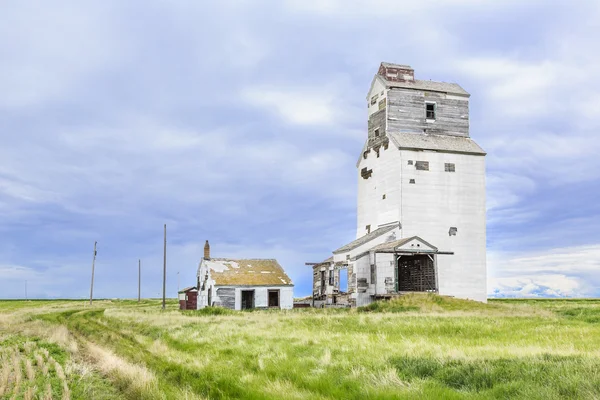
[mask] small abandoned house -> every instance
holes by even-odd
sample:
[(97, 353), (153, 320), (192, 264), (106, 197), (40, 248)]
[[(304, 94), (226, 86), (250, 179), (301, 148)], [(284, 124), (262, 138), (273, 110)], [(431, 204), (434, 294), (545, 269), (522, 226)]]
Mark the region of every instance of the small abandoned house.
[(204, 257), (200, 262), (197, 275), (198, 300), (197, 307), (199, 309), (209, 306), (220, 306), (236, 310), (240, 310), (256, 308), (270, 308), (289, 309), (293, 308), (293, 291), (294, 285), (281, 266), (275, 259), (244, 259), (210, 258), (210, 244), (206, 241), (204, 249)]
[(358, 195), (356, 239), (334, 251), (332, 257), (320, 263), (306, 263), (313, 267), (313, 306), (338, 304), (364, 306), (378, 299), (389, 298), (407, 292), (432, 292), (486, 302), (486, 273), (485, 151), (469, 136), (469, 94), (457, 84), (414, 79), (414, 70), (408, 66), (382, 62), (367, 95), (368, 121), (367, 137), (357, 162)]
[(179, 291), (178, 294), (179, 305), (181, 310), (193, 310), (197, 309), (197, 303), (198, 291), (196, 287), (188, 287)]

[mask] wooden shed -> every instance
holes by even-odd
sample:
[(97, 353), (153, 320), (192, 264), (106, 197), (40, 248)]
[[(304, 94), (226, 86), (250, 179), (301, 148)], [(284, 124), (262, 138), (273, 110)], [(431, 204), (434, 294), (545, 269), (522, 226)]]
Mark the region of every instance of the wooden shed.
[(178, 295), (180, 310), (193, 310), (197, 309), (197, 305), (198, 291), (194, 285), (193, 287), (188, 287), (183, 289), (178, 292)]

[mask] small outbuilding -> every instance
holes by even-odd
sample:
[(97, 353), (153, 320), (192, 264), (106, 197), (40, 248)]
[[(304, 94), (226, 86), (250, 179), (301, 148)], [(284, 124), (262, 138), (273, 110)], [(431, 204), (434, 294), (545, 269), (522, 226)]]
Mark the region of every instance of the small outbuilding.
[(293, 309), (293, 289), (294, 285), (281, 266), (275, 259), (248, 259), (210, 258), (210, 247), (207, 240), (204, 251), (204, 257), (200, 262), (197, 275), (198, 279), (198, 297), (197, 308), (199, 309), (209, 306), (219, 306), (237, 310), (261, 308)]
[(179, 305), (181, 310), (193, 310), (197, 309), (197, 303), (198, 291), (196, 287), (188, 287), (183, 289), (178, 292)]

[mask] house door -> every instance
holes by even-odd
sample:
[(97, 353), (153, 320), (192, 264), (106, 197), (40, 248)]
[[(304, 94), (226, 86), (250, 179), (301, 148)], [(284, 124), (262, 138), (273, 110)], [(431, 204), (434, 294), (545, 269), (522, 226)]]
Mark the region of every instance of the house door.
[(396, 273), (396, 283), (397, 291), (404, 292), (420, 292), (437, 291), (435, 268), (433, 260), (426, 255), (417, 255), (413, 256), (401, 256), (398, 261)]
[(242, 310), (255, 308), (254, 307), (254, 290), (242, 290), (241, 293), (241, 308)]
[(280, 291), (278, 290), (268, 290), (268, 307), (273, 307), (280, 308)]

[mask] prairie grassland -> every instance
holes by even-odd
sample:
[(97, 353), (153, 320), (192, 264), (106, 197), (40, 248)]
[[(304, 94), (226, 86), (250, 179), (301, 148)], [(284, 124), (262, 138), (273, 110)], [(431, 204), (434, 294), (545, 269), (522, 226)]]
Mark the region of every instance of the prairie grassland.
[(235, 312), (218, 308), (181, 312), (173, 300), (163, 312), (158, 301), (102, 301), (89, 308), (81, 302), (0, 302), (0, 343), (2, 366), (0, 373), (0, 398), (51, 398), (73, 398), (187, 399), (210, 398), (290, 399), (505, 398), (548, 399), (561, 398), (600, 399), (600, 300), (491, 301), (488, 305), (431, 295), (410, 295), (397, 300), (356, 309)]

